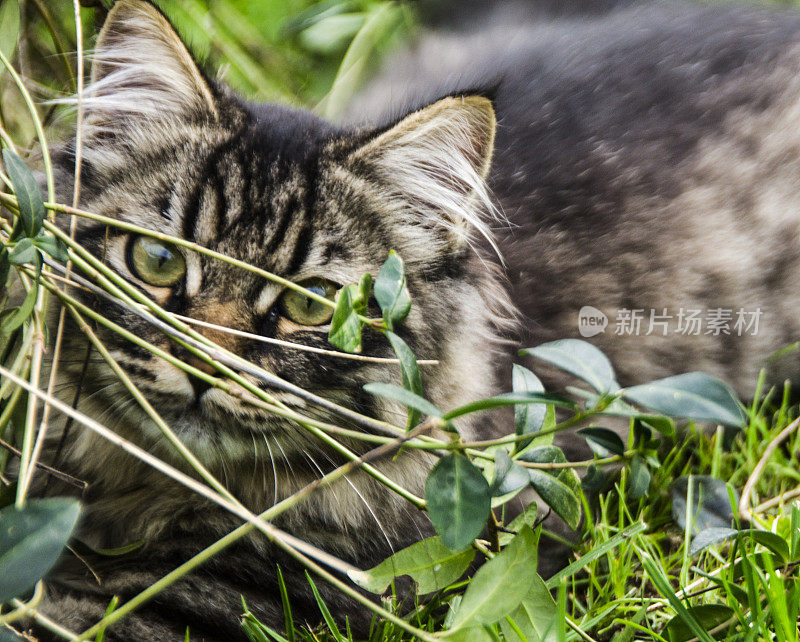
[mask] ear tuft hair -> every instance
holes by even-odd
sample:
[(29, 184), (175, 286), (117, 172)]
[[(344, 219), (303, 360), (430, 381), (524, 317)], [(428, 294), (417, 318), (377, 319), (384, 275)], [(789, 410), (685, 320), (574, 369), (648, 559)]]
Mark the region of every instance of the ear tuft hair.
[(179, 118), (217, 118), (217, 110), (211, 89), (186, 48), (166, 18), (151, 4), (143, 0), (120, 0), (112, 8), (100, 33), (93, 57), (91, 81), (83, 97), (88, 128), (112, 131), (121, 125), (127, 126), (135, 122), (139, 128), (142, 120), (162, 121)]
[(470, 243), (475, 232), (484, 237), (498, 251), (487, 223), (487, 217), (499, 218), (499, 214), (491, 199), (486, 183), (491, 161), (496, 125), (495, 113), (490, 100), (481, 95), (447, 97), (407, 116), (389, 129), (379, 134), (356, 151), (355, 157), (372, 165), (386, 182), (394, 186), (400, 198), (428, 224), (435, 223), (452, 233), (457, 244)]

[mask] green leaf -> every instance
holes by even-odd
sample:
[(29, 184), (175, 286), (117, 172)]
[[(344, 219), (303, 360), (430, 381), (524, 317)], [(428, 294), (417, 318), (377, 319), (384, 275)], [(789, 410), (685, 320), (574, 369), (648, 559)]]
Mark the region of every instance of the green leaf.
[[(709, 631), (731, 619), (735, 614), (734, 610), (727, 606), (719, 604), (704, 604), (688, 608), (687, 612), (705, 631)], [(685, 642), (696, 637), (694, 632), (681, 615), (675, 615), (667, 624), (664, 631), (669, 642)]]
[[(541, 431), (547, 412), (547, 406), (525, 404), (515, 406), (515, 434), (520, 435), (532, 434)], [(521, 365), (514, 364), (512, 368), (512, 388), (515, 393), (522, 394), (545, 392), (543, 384), (535, 374)], [(523, 443), (519, 447), (524, 447)]]
[(34, 586), (54, 564), (65, 546), (77, 521), (79, 513), (79, 504), (76, 500), (64, 498), (30, 499), (23, 509), (19, 510), (13, 505), (0, 510), (0, 604), (22, 594)]
[(533, 501), (525, 507), (522, 512), (513, 519), (507, 526), (507, 530), (512, 531), (512, 533), (502, 532), (498, 535), (501, 546), (505, 546), (515, 535), (513, 534), (520, 531), (525, 525), (533, 529), (539, 525), (540, 520), (539, 511), (539, 505)]
[(692, 507), (689, 512), (693, 525), (693, 532), (697, 533), (713, 527), (722, 528), (730, 528), (734, 520), (734, 515), (729, 490), (733, 492), (738, 502), (738, 494), (723, 481), (709, 476), (692, 475), (679, 477), (670, 484), (670, 494), (672, 502), (672, 517), (682, 530), (686, 530), (687, 503), (689, 492), (689, 483), (692, 483)]
[(710, 527), (701, 531), (693, 538), (690, 549), (689, 554), (694, 555), (709, 546), (734, 538), (743, 538), (748, 537), (779, 557), (784, 563), (790, 561), (791, 557), (788, 542), (776, 533), (757, 529), (745, 529), (739, 530), (723, 527)]
[(4, 290), (8, 277), (10, 269), (10, 263), (8, 250), (3, 246), (0, 250), (0, 294)]
[(717, 544), (731, 538), (735, 537), (738, 533), (736, 529), (724, 527), (710, 527), (699, 532), (692, 540), (690, 548), (689, 555), (692, 556), (704, 549), (712, 545)]
[(359, 353), (362, 347), (362, 330), (363, 324), (358, 315), (366, 309), (361, 284), (347, 284), (338, 291), (336, 298), (336, 307), (331, 322), (328, 338), (329, 342), (336, 347), (346, 352)]
[(12, 265), (22, 265), (32, 263), (36, 260), (37, 252), (36, 248), (32, 239), (28, 238), (24, 238), (14, 244), (9, 255), (9, 260)]
[(38, 288), (34, 285), (29, 291), (21, 306), (18, 306), (8, 317), (4, 318), (0, 327), (0, 334), (9, 334), (15, 330), (20, 326), (31, 316), (38, 294)]
[(659, 593), (668, 600), (670, 604), (676, 612), (679, 619), (691, 630), (692, 634), (703, 642), (713, 642), (713, 638), (709, 635), (704, 627), (697, 620), (693, 614), (686, 609), (671, 587), (661, 568), (646, 551), (640, 550), (639, 552), (646, 575), (657, 589)]
[(755, 529), (744, 529), (738, 533), (739, 538), (748, 536), (761, 545), (779, 557), (784, 563), (790, 561), (790, 553), (788, 543), (781, 537), (773, 532)]
[(425, 488), (425, 498), (430, 519), (445, 546), (454, 551), (464, 550), (480, 533), (488, 517), (491, 503), (491, 495), (489, 485), (480, 470), (463, 455), (453, 453), (442, 457), (429, 473)]
[(628, 493), (631, 498), (635, 500), (644, 496), (647, 492), (649, 488), (651, 480), (651, 475), (647, 465), (640, 455), (636, 454), (631, 460)]
[(356, 571), (349, 574), (350, 578), (361, 587), (374, 593), (383, 593), (394, 578), (406, 575), (410, 576), (417, 584), (417, 592), (421, 595), (444, 589), (461, 577), (473, 560), (475, 553), (474, 549), (468, 548), (459, 552), (454, 552), (444, 545), (439, 537), (433, 537), (415, 543), (391, 556), (375, 567), (366, 571)]
[(567, 461), (562, 449), (554, 445), (548, 444), (544, 445), (536, 446), (525, 450), (517, 458), (526, 462), (539, 464), (546, 463), (562, 463)]
[(595, 455), (601, 458), (624, 454), (625, 448), (621, 438), (614, 432), (606, 428), (598, 427), (589, 427), (576, 431), (586, 439), (587, 444)]
[(562, 395), (551, 393), (538, 393), (533, 392), (525, 394), (515, 393), (505, 393), (489, 398), (468, 403), (447, 412), (443, 417), (451, 419), (478, 411), (513, 405), (528, 404), (556, 405), (560, 407), (575, 408), (575, 403)]
[(24, 640), (18, 636), (7, 630), (0, 630), (0, 642), (24, 642)]
[(442, 412), (434, 405), (422, 397), (402, 387), (392, 384), (379, 382), (364, 384), (364, 390), (371, 394), (394, 400), (430, 416), (437, 417), (442, 417)]
[(624, 389), (621, 394), (629, 401), (648, 409), (665, 415), (738, 427), (743, 427), (746, 422), (746, 416), (734, 392), (724, 383), (718, 379), (699, 372), (692, 372), (659, 380), (646, 384)]
[[(536, 575), (530, 589), (518, 607), (505, 618), (500, 621), (500, 626), (506, 642), (553, 642), (557, 641), (556, 627), (557, 607), (550, 592), (542, 578)], [(524, 635), (520, 639), (517, 629)], [(508, 620), (513, 621), (515, 627), (511, 626)]]
[(357, 310), (362, 313), (366, 312), (373, 284), (373, 278), (370, 273), (366, 273), (361, 276), (358, 285), (358, 301), (356, 305)]
[(374, 60), (376, 52), (380, 43), (386, 43), (402, 22), (403, 12), (401, 7), (394, 4), (381, 2), (372, 5), (364, 24), (352, 41), (340, 65), (335, 78), (327, 95), (317, 107), (318, 112), (326, 118), (334, 118), (342, 113), (362, 83), (370, 61)]
[[(420, 372), (415, 356), (405, 341), (397, 335), (390, 331), (386, 331), (385, 333), (400, 363), (402, 386), (406, 389), (421, 397), (424, 396), (423, 386)], [(412, 428), (419, 422), (419, 413), (412, 409), (407, 418), (407, 428)]]
[(45, 208), (38, 184), (29, 168), (13, 150), (6, 148), (2, 151), (3, 159), (17, 199), (20, 213), (20, 218), (27, 237), (35, 237), (41, 228), (45, 215)]
[[(674, 436), (675, 432), (674, 421), (668, 417), (647, 413), (640, 410), (618, 398), (614, 398), (602, 411), (603, 416), (617, 416), (634, 418), (646, 423), (665, 436)], [(595, 408), (602, 397), (594, 393), (574, 387), (567, 386), (566, 391), (574, 396), (585, 399), (587, 409)]]
[[(9, 61), (12, 59), (17, 46), (20, 27), (20, 8), (17, 0), (6, 0), (0, 3), (0, 50)], [(1, 64), (0, 66), (0, 77), (5, 69)]]
[(473, 626), (475, 627), (462, 628), (447, 634), (445, 639), (449, 642), (498, 642), (497, 636), (491, 632), (489, 627), (485, 626)]
[(455, 630), (480, 624), (492, 624), (509, 614), (519, 605), (530, 590), (537, 576), (537, 553), (538, 539), (528, 527), (524, 527), (502, 552), (481, 567), (470, 582), (452, 622), (451, 629)]
[(581, 509), (580, 500), (570, 487), (562, 481), (543, 471), (534, 469), (528, 469), (529, 475), (534, 488), (545, 503), (552, 508), (555, 513), (561, 517), (568, 526), (574, 530), (578, 528), (581, 516)]
[(530, 484), (530, 480), (527, 470), (515, 463), (510, 457), (508, 453), (505, 449), (500, 448), (495, 451), (495, 473), (490, 489), (493, 497), (497, 497), (514, 492)]
[(299, 34), (299, 42), (307, 50), (323, 56), (331, 56), (345, 47), (362, 26), (366, 17), (365, 13), (346, 13), (339, 15), (334, 15), (321, 20), (310, 26)]
[(639, 414), (638, 418), (640, 422), (647, 425), (666, 437), (674, 437), (676, 433), (675, 428), (675, 423), (671, 418), (659, 415), (647, 415)]
[(605, 491), (610, 486), (610, 475), (597, 466), (592, 465), (588, 467), (585, 475), (581, 481), (581, 486), (584, 492), (588, 496), (593, 496)]
[(395, 323), (403, 322), (411, 310), (411, 298), (407, 287), (403, 261), (393, 249), (382, 267), (375, 282), (374, 291), (375, 297), (382, 311), (384, 320), (388, 328), (392, 329)]
[(35, 241), (35, 245), (42, 251), (49, 255), (54, 259), (63, 263), (66, 263), (69, 259), (67, 247), (65, 243), (59, 238), (52, 236), (39, 236)]
[(588, 383), (598, 392), (602, 394), (617, 392), (620, 388), (616, 381), (614, 370), (609, 360), (598, 348), (587, 342), (575, 339), (563, 339), (520, 351), (520, 355), (528, 355), (552, 364)]

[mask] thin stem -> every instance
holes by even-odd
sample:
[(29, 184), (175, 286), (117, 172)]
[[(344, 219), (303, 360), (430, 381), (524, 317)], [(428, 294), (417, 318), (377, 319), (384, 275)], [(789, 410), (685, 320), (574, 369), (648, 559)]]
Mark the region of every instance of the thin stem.
[[(78, 208), (56, 203), (55, 198), (51, 197), (49, 202), (45, 202), (45, 207), (52, 211), (81, 217), (133, 233), (143, 235), (170, 243), (227, 263), (251, 272), (285, 287), (296, 291), (326, 306), (335, 308), (335, 302), (280, 276), (224, 254), (215, 251), (198, 244), (179, 237), (151, 230), (137, 225), (101, 215), (92, 213)], [(7, 206), (17, 209), (16, 197), (6, 194), (0, 194), (0, 199)]]
[[(81, 639), (87, 639), (103, 628), (109, 626), (137, 608), (173, 584), (179, 579), (252, 532), (254, 528), (252, 524), (247, 523), (240, 526), (215, 542), (148, 587), (82, 634)], [(382, 458), (406, 443), (406, 437), (398, 437), (393, 444), (379, 447), (358, 458), (343, 465), (312, 482), (259, 515), (260, 519), (267, 521), (273, 520), (278, 516), (308, 498), (313, 492), (342, 478), (369, 460)], [(421, 425), (409, 434), (407, 438), (412, 438), (430, 427)]]
[[(73, 207), (77, 208), (79, 203), (82, 160), (83, 93), (84, 87), (83, 41), (79, 0), (73, 0), (74, 20), (76, 33), (77, 53), (77, 119), (75, 141), (75, 160), (73, 194)], [(65, 309), (62, 305), (59, 311), (55, 343), (53, 351), (47, 391), (49, 395), (53, 395), (57, 379), (64, 332), (65, 316)], [(43, 447), (48, 430), (50, 411), (50, 405), (45, 403), (37, 437), (32, 456), (32, 461), (36, 462)], [(77, 218), (74, 214), (70, 216), (69, 237), (74, 241), (77, 228)], [(51, 21), (46, 11), (37, 1), (37, 7), (50, 26)], [(69, 280), (73, 262), (67, 259), (65, 277)], [(33, 468), (27, 480), (28, 485), (33, 474)], [(55, 40), (55, 32), (51, 26), (51, 31)], [(62, 51), (65, 61), (67, 55)], [(67, 60), (67, 68), (71, 70)]]
[[(217, 330), (222, 332), (260, 342), (276, 345), (287, 348), (310, 352), (336, 358), (340, 358), (373, 363), (400, 364), (400, 360), (396, 358), (377, 357), (324, 349), (247, 332), (195, 319), (181, 315), (175, 314), (175, 317), (187, 323)], [(417, 365), (439, 365), (439, 360), (422, 360), (417, 360)]]
[(81, 330), (86, 336), (114, 373), (122, 382), (150, 419), (154, 422), (161, 432), (186, 461), (212, 488), (232, 502), (239, 504), (238, 500), (218, 481), (185, 445), (152, 406), (119, 365), (102, 342), (98, 338), (74, 307), (68, 306), (69, 311)]
[[(53, 232), (79, 254), (74, 257), (76, 265), (98, 281), (118, 299), (107, 297), (110, 301), (143, 318), (170, 336), (192, 353), (258, 396), (278, 405), (285, 405), (240, 376), (237, 372), (242, 372), (333, 412), (367, 429), (391, 436), (396, 436), (404, 430), (386, 422), (380, 421), (346, 408), (308, 391), (281, 378), (224, 349), (188, 327), (145, 296), (114, 272), (110, 270), (84, 249), (70, 240), (63, 232), (52, 226)], [(144, 311), (131, 300), (131, 296), (150, 310)]]
[(753, 491), (765, 468), (769, 460), (780, 444), (784, 441), (795, 431), (800, 427), (800, 418), (793, 421), (780, 432), (767, 446), (744, 486), (738, 508), (739, 515), (743, 520), (750, 521), (754, 515), (750, 508)]
[[(9, 73), (21, 94), (29, 111), (36, 131), (44, 162), (49, 200), (55, 201), (55, 191), (51, 159), (49, 153), (47, 139), (34, 103), (22, 80), (1, 50), (0, 61)], [(22, 456), (20, 461), (19, 478), (21, 483), (18, 484), (15, 504), (19, 509), (24, 505), (26, 493), (34, 467), (31, 462), (34, 451), (34, 437), (36, 422), (37, 405), (34, 399), (30, 397), (26, 414), (23, 441)], [(44, 350), (44, 337), (41, 321), (45, 311), (47, 302), (45, 289), (39, 289), (34, 309), (37, 328), (31, 348), (32, 352), (30, 374), (30, 384), (38, 389)]]
[[(242, 390), (185, 363), (96, 313), (76, 299), (54, 287), (47, 285), (64, 301), (75, 307), (81, 312), (143, 348), (202, 379), (211, 385), (247, 402), (260, 407), (276, 415), (294, 421), (317, 436), (349, 458), (354, 459), (358, 456), (338, 442), (325, 435), (323, 429), (329, 425), (295, 412), (286, 407), (277, 405), (267, 400), (259, 399), (259, 393), (264, 394), (258, 387), (241, 380), (255, 397), (251, 397)], [(389, 488), (420, 508), (426, 505), (424, 501), (389, 478), (372, 466), (365, 465), (363, 470)]]
[(251, 524), (276, 544), (285, 544), (295, 549), (304, 551), (340, 572), (347, 573), (358, 571), (359, 569), (294, 536), (279, 529), (269, 522), (263, 521), (240, 504), (231, 502), (215, 491), (142, 449), (89, 417), (39, 389), (0, 366), (0, 375), (8, 377), (18, 385), (26, 389), (37, 399), (47, 400), (58, 410), (79, 422), (97, 434), (148, 465)]

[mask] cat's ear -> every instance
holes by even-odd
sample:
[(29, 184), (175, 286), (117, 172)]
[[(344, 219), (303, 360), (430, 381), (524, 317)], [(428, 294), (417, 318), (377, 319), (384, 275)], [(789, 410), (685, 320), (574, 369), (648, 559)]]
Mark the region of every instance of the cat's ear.
[(119, 0), (110, 11), (98, 38), (93, 58), (91, 84), (87, 89), (85, 101), (86, 122), (90, 127), (112, 133), (119, 128), (135, 127), (139, 129), (148, 121), (155, 122), (179, 119), (216, 118), (217, 110), (212, 90), (187, 49), (169, 22), (153, 5), (143, 0)]
[(393, 201), (405, 204), (398, 213), (407, 223), (443, 227), (448, 232), (449, 240), (461, 246), (476, 232), (489, 238), (485, 217), (493, 209), (486, 185), (491, 159), (496, 126), (496, 119), (491, 101), (482, 95), (447, 97), (407, 116), (388, 129), (378, 133), (353, 154), (358, 161), (367, 163), (396, 196)]

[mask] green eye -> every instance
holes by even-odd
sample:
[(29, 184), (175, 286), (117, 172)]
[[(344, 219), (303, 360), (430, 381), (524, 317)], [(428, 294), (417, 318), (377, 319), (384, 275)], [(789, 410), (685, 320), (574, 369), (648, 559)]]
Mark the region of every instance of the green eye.
[(186, 269), (184, 259), (175, 246), (149, 237), (141, 236), (134, 238), (130, 246), (129, 259), (132, 271), (138, 278), (152, 285), (160, 287), (171, 287), (178, 283), (185, 275)]
[[(286, 317), (299, 325), (313, 326), (325, 324), (330, 320), (333, 314), (333, 308), (310, 298), (294, 290), (287, 290), (281, 297), (281, 304)], [(338, 290), (337, 286), (329, 281), (318, 278), (314, 278), (298, 283), (303, 287), (316, 293), (325, 298), (332, 299)]]

